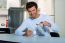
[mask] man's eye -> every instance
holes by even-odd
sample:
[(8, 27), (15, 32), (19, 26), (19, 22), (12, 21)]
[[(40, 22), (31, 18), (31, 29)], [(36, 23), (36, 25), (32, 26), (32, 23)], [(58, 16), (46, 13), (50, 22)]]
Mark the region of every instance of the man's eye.
[(27, 11), (30, 12), (32, 11)]

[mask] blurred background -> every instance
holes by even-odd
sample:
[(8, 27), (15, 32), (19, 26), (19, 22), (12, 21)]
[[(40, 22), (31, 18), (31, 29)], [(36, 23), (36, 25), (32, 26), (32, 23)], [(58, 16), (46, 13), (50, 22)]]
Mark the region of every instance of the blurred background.
[(25, 8), (26, 3), (32, 1), (36, 2), (38, 5), (38, 9), (39, 7), (40, 13), (42, 13), (48, 15), (52, 18), (52, 21), (56, 23), (59, 27), (60, 32), (59, 32), (61, 36), (61, 37), (65, 37), (65, 16), (64, 18), (65, 14), (65, 0), (0, 0), (0, 29), (5, 28), (3, 29), (9, 28), (10, 29), (10, 33), (12, 33), (12, 31), (16, 30), (21, 24), (23, 20), (24, 20), (29, 17), (29, 16)]

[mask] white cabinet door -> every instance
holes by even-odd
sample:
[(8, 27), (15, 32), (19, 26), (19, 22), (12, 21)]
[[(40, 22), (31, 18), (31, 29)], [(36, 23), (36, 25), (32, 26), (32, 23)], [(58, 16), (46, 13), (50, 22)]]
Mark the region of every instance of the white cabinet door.
[(6, 28), (6, 17), (4, 16), (1, 17), (0, 15), (0, 28)]
[(2, 9), (0, 9), (0, 16), (3, 15), (3, 16), (8, 15), (8, 10)]

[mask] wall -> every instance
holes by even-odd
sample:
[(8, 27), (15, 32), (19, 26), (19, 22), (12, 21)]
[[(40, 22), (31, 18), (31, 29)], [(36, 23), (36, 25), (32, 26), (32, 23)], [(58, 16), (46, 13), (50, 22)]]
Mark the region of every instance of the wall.
[(21, 5), (20, 0), (7, 0), (7, 9), (9, 9), (11, 7), (20, 7)]
[(60, 35), (65, 37), (65, 0), (55, 0), (55, 22), (59, 25)]

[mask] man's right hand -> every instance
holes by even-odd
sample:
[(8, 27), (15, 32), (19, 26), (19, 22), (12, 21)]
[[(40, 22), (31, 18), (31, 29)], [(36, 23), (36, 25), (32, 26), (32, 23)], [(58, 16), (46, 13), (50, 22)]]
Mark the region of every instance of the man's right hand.
[(33, 32), (31, 30), (27, 30), (24, 35), (25, 36), (29, 37), (30, 35), (31, 37)]

